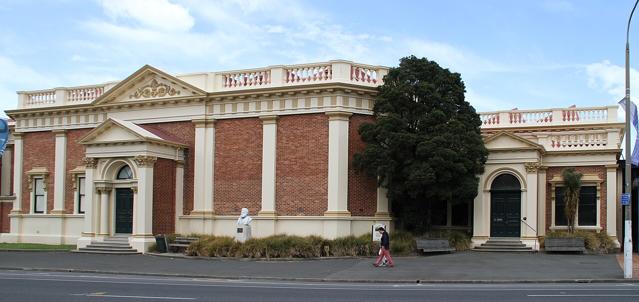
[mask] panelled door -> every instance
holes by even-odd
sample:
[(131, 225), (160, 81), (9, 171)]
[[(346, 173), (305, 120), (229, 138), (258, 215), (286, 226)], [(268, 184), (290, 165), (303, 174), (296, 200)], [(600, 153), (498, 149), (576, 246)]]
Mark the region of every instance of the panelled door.
[(128, 188), (117, 188), (116, 191), (116, 197), (115, 220), (115, 232), (122, 234), (132, 234), (133, 210), (133, 193), (132, 189)]
[(491, 186), (491, 237), (520, 237), (521, 223), (521, 187), (517, 178), (510, 174), (501, 174), (493, 182)]
[(505, 191), (499, 191), (491, 193), (491, 237), (520, 237), (520, 226), (521, 192), (515, 191), (511, 192)]

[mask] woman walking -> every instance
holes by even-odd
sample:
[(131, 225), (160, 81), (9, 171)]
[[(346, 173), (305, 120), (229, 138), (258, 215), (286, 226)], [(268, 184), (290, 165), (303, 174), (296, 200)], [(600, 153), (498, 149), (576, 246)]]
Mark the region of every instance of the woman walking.
[(380, 266), (381, 261), (385, 257), (388, 262), (388, 267), (394, 267), (394, 263), (390, 254), (390, 241), (388, 233), (387, 233), (383, 227), (380, 227), (375, 230), (379, 232), (380, 232), (381, 236), (380, 249), (380, 253), (378, 257), (376, 262), (373, 265), (376, 267)]

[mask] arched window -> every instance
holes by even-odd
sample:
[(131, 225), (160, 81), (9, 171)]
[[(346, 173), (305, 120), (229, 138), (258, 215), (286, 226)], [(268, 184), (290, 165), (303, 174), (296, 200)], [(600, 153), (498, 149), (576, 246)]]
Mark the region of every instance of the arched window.
[(119, 180), (128, 179), (132, 179), (132, 172), (129, 166), (128, 165), (124, 165), (119, 171), (117, 175), (117, 179)]
[(503, 174), (496, 177), (491, 186), (491, 191), (520, 191), (521, 189), (520, 183), (516, 177), (510, 174)]

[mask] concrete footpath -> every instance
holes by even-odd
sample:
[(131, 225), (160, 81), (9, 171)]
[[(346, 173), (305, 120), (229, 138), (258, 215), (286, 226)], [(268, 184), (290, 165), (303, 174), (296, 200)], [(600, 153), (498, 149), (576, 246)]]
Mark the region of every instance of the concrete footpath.
[(447, 282), (478, 283), (523, 282), (639, 282), (638, 276), (633, 280), (625, 280), (615, 255), (535, 254), (503, 253), (463, 252), (448, 254), (395, 258), (396, 268), (377, 268), (372, 266), (373, 258), (364, 258), (275, 261), (232, 259), (170, 257), (147, 255), (108, 255), (61, 252), (0, 252), (0, 269), (9, 270), (68, 271), (119, 274), (132, 274), (202, 278), (281, 280), (346, 282), (386, 282), (409, 283)]

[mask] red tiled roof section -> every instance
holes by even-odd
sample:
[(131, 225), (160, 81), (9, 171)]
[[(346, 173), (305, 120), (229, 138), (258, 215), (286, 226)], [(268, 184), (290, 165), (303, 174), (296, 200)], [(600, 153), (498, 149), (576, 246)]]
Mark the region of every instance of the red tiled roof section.
[(174, 143), (178, 143), (188, 145), (188, 140), (187, 142), (186, 138), (181, 138), (177, 136), (170, 134), (151, 124), (152, 125), (137, 125), (139, 126), (164, 140)]

